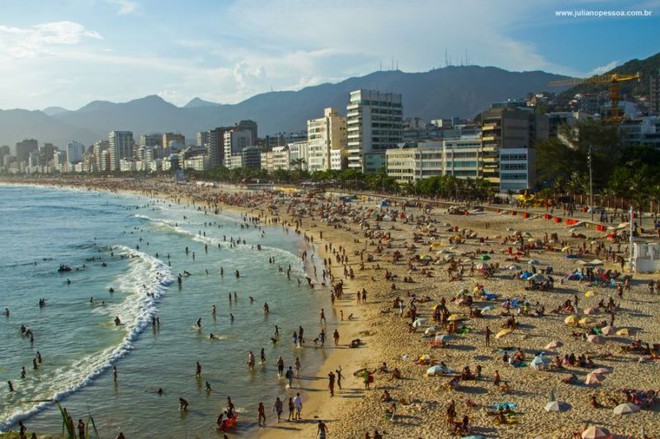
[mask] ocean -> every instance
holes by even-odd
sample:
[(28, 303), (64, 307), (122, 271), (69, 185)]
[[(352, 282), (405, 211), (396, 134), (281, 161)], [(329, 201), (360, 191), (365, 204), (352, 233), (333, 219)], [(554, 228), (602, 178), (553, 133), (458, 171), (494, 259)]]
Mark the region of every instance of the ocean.
[[(92, 417), (101, 437), (114, 437), (121, 431), (129, 438), (218, 438), (214, 423), (230, 395), (239, 412), (239, 430), (248, 438), (256, 430), (256, 406), (263, 400), (271, 422), (274, 397), (287, 398), (295, 395), (277, 375), (276, 359), (281, 355), (288, 367), (298, 356), (303, 364), (302, 376), (314, 374), (324, 359), (322, 350), (294, 347), (291, 333), (303, 325), (310, 340), (318, 330), (318, 309), (329, 304), (327, 290), (308, 288), (304, 266), (300, 256), (306, 244), (298, 235), (279, 226), (248, 226), (238, 215), (208, 212), (190, 206), (132, 195), (42, 187), (0, 185), (0, 311), (9, 308), (9, 315), (0, 314), (0, 431), (16, 430), (19, 419), (32, 431), (61, 433), (63, 423), (58, 409), (51, 401), (58, 400), (75, 421)], [(249, 350), (258, 358), (255, 370), (250, 372), (246, 364)], [(188, 411), (179, 411), (179, 397), (190, 403)], [(276, 325), (280, 327), (280, 340), (272, 343)], [(196, 362), (202, 366), (201, 377), (196, 377)], [(260, 349), (265, 352), (266, 362), (260, 365)], [(60, 266), (70, 267), (71, 271), (59, 271)], [(201, 329), (195, 324), (201, 317)]]

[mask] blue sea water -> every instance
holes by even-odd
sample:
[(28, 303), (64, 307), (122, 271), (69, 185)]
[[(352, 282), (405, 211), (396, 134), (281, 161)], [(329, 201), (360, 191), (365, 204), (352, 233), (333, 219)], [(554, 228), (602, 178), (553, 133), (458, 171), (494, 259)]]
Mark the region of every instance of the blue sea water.
[[(239, 216), (209, 212), (167, 201), (118, 194), (24, 186), (0, 186), (0, 310), (10, 309), (10, 316), (0, 315), (0, 431), (15, 429), (17, 421), (22, 419), (31, 431), (60, 432), (62, 423), (58, 409), (49, 401), (57, 399), (76, 420), (92, 417), (102, 437), (115, 436), (120, 430), (128, 437), (217, 438), (214, 423), (229, 395), (239, 409), (240, 431), (250, 437), (256, 422), (256, 407), (261, 400), (269, 410), (276, 396), (283, 398), (296, 394), (277, 378), (276, 361), (281, 354), (288, 366), (300, 356), (304, 375), (313, 373), (323, 360), (322, 350), (295, 348), (290, 336), (301, 324), (310, 335), (318, 331), (318, 310), (329, 298), (321, 289), (308, 289), (300, 254), (305, 245), (298, 236), (280, 227), (246, 227)], [(256, 371), (248, 371), (246, 363), (249, 350), (257, 357)], [(177, 410), (180, 396), (190, 402), (187, 413)], [(271, 343), (275, 325), (281, 327), (279, 343)], [(34, 341), (21, 333), (21, 324), (34, 333)], [(195, 377), (196, 361), (202, 365), (202, 377)], [(268, 361), (262, 365), (258, 362), (261, 347)], [(38, 351), (44, 362), (32, 368)], [(58, 272), (61, 263), (71, 267), (72, 271)], [(238, 299), (230, 303), (227, 295), (236, 291)], [(263, 313), (264, 302), (269, 304), (270, 314)], [(117, 368), (117, 381), (113, 379), (112, 367)], [(21, 379), (21, 367), (26, 368), (26, 377)], [(11, 381), (15, 390), (10, 393), (7, 381)], [(211, 314), (214, 303), (218, 309), (215, 317)], [(201, 317), (201, 330), (194, 326)], [(290, 264), (291, 280), (285, 274)], [(229, 245), (232, 238), (241, 244)], [(182, 286), (176, 280), (182, 274)], [(161, 325), (153, 325), (157, 316)]]

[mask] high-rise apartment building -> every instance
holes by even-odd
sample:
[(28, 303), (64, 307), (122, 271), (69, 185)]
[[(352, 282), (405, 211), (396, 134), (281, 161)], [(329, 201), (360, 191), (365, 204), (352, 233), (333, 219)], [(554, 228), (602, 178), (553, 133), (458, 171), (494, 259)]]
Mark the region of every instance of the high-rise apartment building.
[(510, 190), (517, 191), (533, 188), (535, 184), (535, 160), (534, 145), (537, 140), (547, 139), (548, 135), (548, 119), (545, 115), (535, 114), (531, 109), (499, 107), (490, 109), (482, 114), (482, 144), (483, 178), (498, 186), (500, 193), (505, 193)]
[(120, 160), (125, 159), (130, 159), (134, 157), (134, 142), (133, 133), (130, 131), (111, 131), (109, 135), (110, 167), (111, 172), (120, 170)]
[(204, 131), (202, 132), (197, 132), (196, 135), (196, 146), (205, 148), (208, 146), (209, 140), (209, 133), (208, 131)]
[(239, 131), (250, 131), (252, 136), (252, 145), (257, 145), (258, 137), (258, 126), (256, 121), (250, 120), (242, 120), (236, 125), (235, 129)]
[[(207, 153), (209, 157), (209, 165), (212, 170), (214, 167), (225, 165), (224, 142), (224, 133), (232, 128), (218, 127), (208, 131)], [(198, 146), (204, 146), (203, 144)]]
[(144, 134), (140, 136), (140, 140), (139, 145), (143, 146), (158, 147), (163, 147), (163, 135), (160, 133), (152, 133), (148, 134)]
[(18, 163), (28, 163), (30, 153), (38, 150), (38, 141), (34, 139), (26, 139), (16, 144), (16, 156)]
[(363, 172), (375, 172), (385, 166), (385, 151), (402, 143), (403, 135), (403, 121), (402, 98), (401, 94), (391, 93), (384, 93), (372, 90), (357, 90), (350, 93), (347, 109), (347, 138), (348, 168), (359, 170)]
[(330, 108), (325, 108), (323, 118), (313, 119), (307, 121), (307, 133), (309, 153), (309, 157), (308, 170), (312, 172), (332, 169), (332, 150), (339, 150), (340, 154), (346, 155), (347, 141), (346, 118), (340, 115), (337, 110)]
[(186, 140), (184, 134), (176, 133), (169, 132), (162, 135), (162, 147), (165, 148), (179, 149), (183, 149), (186, 144)]
[(252, 131), (243, 131), (235, 129), (231, 129), (224, 133), (224, 157), (226, 162), (232, 155), (239, 154), (246, 147), (254, 145), (252, 135)]
[(73, 164), (82, 162), (85, 148), (84, 145), (76, 141), (72, 141), (67, 144), (66, 150), (67, 156), (67, 162)]

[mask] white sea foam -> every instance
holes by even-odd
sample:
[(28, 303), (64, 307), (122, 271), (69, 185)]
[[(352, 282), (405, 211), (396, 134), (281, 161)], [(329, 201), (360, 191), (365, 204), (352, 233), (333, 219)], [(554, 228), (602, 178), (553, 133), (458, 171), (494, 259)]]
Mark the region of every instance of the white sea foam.
[(102, 308), (98, 308), (112, 315), (120, 315), (123, 323), (121, 327), (126, 334), (119, 346), (113, 346), (82, 358), (65, 367), (61, 367), (54, 371), (52, 379), (35, 381), (33, 388), (27, 387), (25, 390), (33, 394), (46, 394), (54, 391), (47, 402), (41, 402), (26, 410), (19, 409), (0, 423), (0, 431), (4, 431), (12, 425), (49, 407), (53, 401), (61, 401), (68, 396), (89, 384), (129, 352), (140, 335), (150, 324), (157, 311), (157, 304), (174, 280), (170, 267), (162, 261), (145, 253), (122, 246), (114, 246), (115, 251), (130, 258), (129, 268), (127, 273), (120, 277), (116, 291), (125, 294), (125, 299), (119, 304)]

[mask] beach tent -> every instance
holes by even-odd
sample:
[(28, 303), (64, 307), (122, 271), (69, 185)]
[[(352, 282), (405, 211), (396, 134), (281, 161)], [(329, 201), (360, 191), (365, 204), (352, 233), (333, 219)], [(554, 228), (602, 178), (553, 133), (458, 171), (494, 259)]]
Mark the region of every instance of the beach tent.
[(549, 343), (543, 348), (546, 349), (555, 349), (564, 345), (563, 344), (561, 341), (556, 340)]
[(548, 403), (547, 403), (544, 408), (546, 412), (561, 412), (567, 410), (567, 406), (565, 403), (557, 401), (553, 401)]
[(601, 427), (591, 426), (582, 432), (581, 437), (583, 439), (610, 439), (613, 437), (608, 430)]
[(594, 372), (590, 372), (586, 377), (585, 380), (585, 384), (589, 385), (592, 384), (596, 384), (604, 380), (603, 376)]
[(588, 342), (596, 344), (600, 344), (604, 343), (605, 339), (601, 336), (597, 335), (589, 335), (587, 339)]
[(630, 403), (624, 403), (617, 406), (613, 409), (613, 414), (617, 415), (621, 415), (633, 413), (640, 411), (640, 407), (634, 404)]
[(509, 328), (508, 328), (500, 330), (496, 335), (495, 338), (498, 339), (502, 338), (508, 335), (513, 332), (513, 329)]

